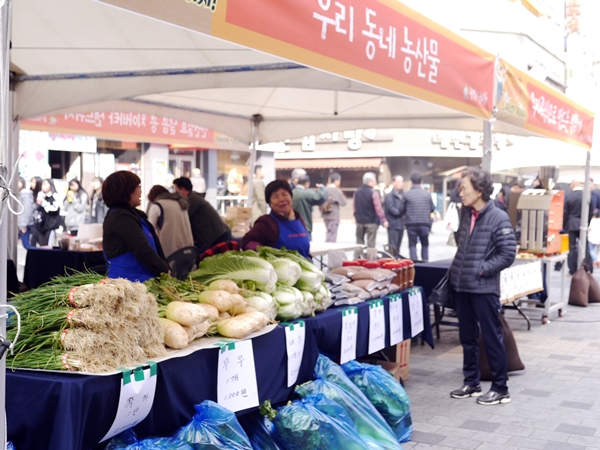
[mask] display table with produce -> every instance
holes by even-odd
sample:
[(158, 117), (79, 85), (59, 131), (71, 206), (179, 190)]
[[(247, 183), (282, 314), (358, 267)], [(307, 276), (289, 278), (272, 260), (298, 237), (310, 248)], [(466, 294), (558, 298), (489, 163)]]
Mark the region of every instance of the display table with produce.
[[(21, 335), (16, 344), (14, 356), (7, 356), (7, 391), (6, 406), (9, 439), (19, 448), (77, 449), (105, 447), (100, 441), (133, 426), (140, 436), (167, 436), (188, 422), (194, 413), (194, 406), (208, 398), (240, 414), (266, 401), (283, 402), (290, 398), (295, 386), (312, 379), (314, 366), (320, 351), (335, 355), (334, 346), (341, 347), (343, 317), (352, 309), (356, 332), (353, 336), (356, 355), (346, 360), (373, 352), (362, 343), (370, 341), (376, 330), (381, 349), (390, 343), (390, 329), (395, 333), (394, 343), (416, 335), (421, 329), (425, 340), (433, 345), (425, 298), (419, 288), (363, 303), (327, 310), (332, 300), (322, 272), (298, 255), (279, 250), (263, 248), (259, 252), (231, 252), (206, 259), (187, 281), (179, 281), (165, 275), (142, 284), (119, 279), (113, 281), (94, 274), (77, 274), (56, 279), (51, 283), (17, 296), (13, 302), (22, 315)], [(236, 389), (239, 379), (250, 375), (253, 380), (253, 390)], [(15, 340), (16, 320), (13, 316), (9, 322), (8, 339)], [(369, 320), (374, 310), (379, 314), (376, 328)], [(128, 397), (127, 390), (137, 386), (142, 390)], [(394, 303), (393, 323), (389, 313), (390, 303)], [(281, 323), (266, 326), (275, 316)]]

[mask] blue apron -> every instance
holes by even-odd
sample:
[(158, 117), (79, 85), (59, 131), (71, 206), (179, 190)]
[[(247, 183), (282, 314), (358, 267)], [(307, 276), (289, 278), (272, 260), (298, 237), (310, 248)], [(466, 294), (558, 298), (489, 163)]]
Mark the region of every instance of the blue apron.
[[(142, 282), (155, 277), (135, 256), (132, 252), (126, 252), (124, 254), (108, 259), (108, 278), (123, 278), (133, 282), (137, 281)], [(140, 219), (142, 230), (151, 247), (156, 251), (157, 250), (155, 242), (146, 220)]]
[(277, 215), (272, 212), (270, 215), (277, 221), (279, 228), (279, 234), (278, 239), (274, 246), (276, 248), (280, 248), (284, 247), (289, 250), (296, 250), (303, 256), (308, 259), (310, 251), (310, 241), (308, 233), (301, 221), (297, 219), (293, 220), (282, 220)]

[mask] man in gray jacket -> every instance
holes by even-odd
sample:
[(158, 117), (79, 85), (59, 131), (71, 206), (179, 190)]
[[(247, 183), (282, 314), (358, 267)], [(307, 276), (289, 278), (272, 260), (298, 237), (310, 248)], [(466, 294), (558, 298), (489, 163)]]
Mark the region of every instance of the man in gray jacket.
[(410, 259), (414, 261), (418, 259), (416, 250), (417, 242), (421, 242), (421, 261), (428, 261), (428, 239), (432, 224), (431, 215), (435, 208), (433, 201), (429, 192), (425, 191), (422, 187), (422, 177), (415, 173), (411, 175), (412, 188), (404, 194), (405, 204), (404, 210), (402, 215), (405, 216), (405, 223), (409, 240), (409, 245)]
[(396, 175), (393, 180), (393, 189), (385, 196), (384, 207), (385, 214), (389, 223), (388, 232), (388, 241), (390, 252), (395, 256), (400, 256), (400, 248), (404, 231), (404, 225), (402, 215), (405, 205), (404, 194), (402, 190), (404, 182), (402, 176)]
[(340, 222), (340, 208), (346, 205), (347, 201), (340, 187), (341, 183), (341, 177), (339, 173), (332, 173), (330, 176), (330, 183), (327, 187), (328, 195), (328, 200), (319, 206), (327, 231), (326, 242), (337, 242), (337, 235)]

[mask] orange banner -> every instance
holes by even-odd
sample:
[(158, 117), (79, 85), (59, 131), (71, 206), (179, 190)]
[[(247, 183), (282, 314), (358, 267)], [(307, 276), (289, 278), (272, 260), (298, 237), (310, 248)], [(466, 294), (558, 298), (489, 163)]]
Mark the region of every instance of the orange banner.
[(523, 128), (544, 136), (567, 142), (591, 149), (592, 142), (594, 114), (569, 99), (565, 95), (542, 83), (500, 59), (496, 66), (496, 102), (498, 109), (497, 119)]

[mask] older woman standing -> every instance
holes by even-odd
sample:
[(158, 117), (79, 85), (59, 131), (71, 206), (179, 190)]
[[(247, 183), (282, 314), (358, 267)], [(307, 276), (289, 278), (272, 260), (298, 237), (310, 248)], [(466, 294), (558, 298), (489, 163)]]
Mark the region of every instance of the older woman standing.
[(242, 239), (242, 248), (255, 250), (258, 246), (267, 246), (277, 248), (284, 247), (289, 250), (297, 250), (303, 257), (310, 258), (310, 241), (308, 232), (301, 217), (292, 207), (292, 191), (288, 182), (284, 180), (275, 180), (268, 184), (265, 190), (265, 198), (271, 209), (271, 213), (259, 217), (252, 228)]
[(105, 180), (102, 186), (102, 196), (109, 209), (103, 224), (103, 245), (108, 267), (108, 277), (113, 278), (124, 278), (129, 280), (142, 282), (169, 271), (169, 267), (165, 259), (161, 245), (153, 226), (148, 222), (146, 214), (136, 208), (141, 204), (141, 190), (139, 177), (131, 172), (120, 171), (112, 174)]
[[(508, 214), (495, 206), (490, 197), (493, 191), (492, 176), (478, 168), (469, 168), (463, 176), (460, 191), (462, 207), (461, 212), (462, 216), (458, 232), (458, 249), (449, 271), (449, 281), (456, 300), (456, 311), (459, 322), (459, 336), (463, 351), (463, 363), (464, 385), (460, 388), (451, 392), (451, 398), (481, 397), (476, 401), (484, 406), (510, 402), (507, 384), (507, 363), (499, 316), (500, 308), (500, 272), (514, 262), (516, 251), (515, 235)], [(490, 390), (483, 396), (480, 382), (478, 337), (481, 332), (482, 338), (493, 379)]]

